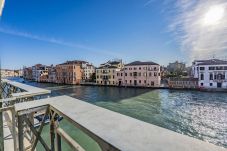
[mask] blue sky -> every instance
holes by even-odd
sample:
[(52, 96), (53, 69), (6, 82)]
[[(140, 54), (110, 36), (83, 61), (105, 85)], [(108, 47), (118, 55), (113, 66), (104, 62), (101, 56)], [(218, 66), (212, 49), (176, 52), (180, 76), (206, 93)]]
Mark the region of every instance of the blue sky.
[(62, 63), (67, 60), (81, 59), (91, 62), (97, 66), (102, 63), (110, 59), (121, 58), (126, 63), (136, 60), (146, 61), (150, 60), (166, 66), (168, 63), (176, 60), (185, 61), (190, 64), (190, 60), (186, 49), (182, 49), (182, 39), (178, 38), (186, 32), (179, 31), (174, 28), (171, 32), (169, 26), (179, 22), (173, 20), (180, 16), (178, 12), (181, 8), (174, 3), (168, 2), (165, 0), (83, 0), (66, 0), (62, 1), (58, 0), (6, 0), (2, 15), (0, 19), (0, 51), (2, 68), (18, 69), (24, 66), (30, 66), (37, 63), (48, 64), (46, 65)]

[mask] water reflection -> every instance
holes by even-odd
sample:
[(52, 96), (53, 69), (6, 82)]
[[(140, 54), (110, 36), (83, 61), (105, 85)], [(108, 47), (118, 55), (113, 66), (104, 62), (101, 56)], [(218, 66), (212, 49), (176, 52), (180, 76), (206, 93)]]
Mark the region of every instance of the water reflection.
[(39, 84), (32, 82), (27, 82), (27, 84), (34, 85), (40, 87), (45, 87), (48, 89), (52, 90), (52, 96), (64, 95), (68, 95), (97, 105), (147, 122), (190, 136), (222, 146), (227, 147), (227, 93), (212, 93), (192, 91), (184, 91), (162, 90), (139, 89), (127, 88), (105, 87), (77, 86), (62, 86), (51, 84)]

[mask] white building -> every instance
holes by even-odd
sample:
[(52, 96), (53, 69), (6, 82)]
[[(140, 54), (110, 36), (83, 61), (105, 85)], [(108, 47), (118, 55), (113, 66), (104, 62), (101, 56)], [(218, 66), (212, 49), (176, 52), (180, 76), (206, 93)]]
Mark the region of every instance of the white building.
[(44, 65), (38, 64), (37, 64), (33, 66), (32, 67), (32, 76), (34, 81), (40, 82), (42, 80), (40, 78), (44, 75), (48, 75), (48, 68), (50, 68)]
[(199, 87), (204, 88), (227, 88), (227, 61), (220, 60), (216, 59), (212, 59), (208, 60), (196, 60), (193, 62), (192, 69), (192, 74), (194, 78), (198, 78), (198, 83)]
[(95, 66), (94, 66), (91, 64), (87, 63), (83, 65), (83, 80), (85, 81), (87, 81), (91, 80), (92, 75), (95, 73)]

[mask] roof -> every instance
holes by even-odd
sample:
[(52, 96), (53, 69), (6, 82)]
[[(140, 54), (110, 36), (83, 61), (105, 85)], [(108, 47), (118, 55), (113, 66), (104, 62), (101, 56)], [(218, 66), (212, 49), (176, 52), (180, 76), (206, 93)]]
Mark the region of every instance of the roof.
[(111, 61), (111, 60), (105, 63), (102, 63), (101, 66), (108, 64), (113, 65), (115, 65), (121, 63), (121, 60), (117, 60)]
[(227, 61), (216, 59), (211, 59), (207, 60), (195, 60), (195, 62), (202, 62), (197, 64), (198, 65), (223, 65), (223, 64), (227, 65)]
[(107, 69), (114, 68), (114, 69), (118, 67), (115, 66), (102, 66), (96, 69)]
[(88, 63), (86, 61), (78, 60), (74, 60), (72, 61), (66, 61), (65, 63), (59, 64), (57, 65), (64, 65), (73, 64), (77, 64)]
[(128, 64), (124, 65), (127, 66), (143, 65), (160, 65), (151, 61), (145, 62), (137, 61), (133, 61), (135, 62), (132, 62)]

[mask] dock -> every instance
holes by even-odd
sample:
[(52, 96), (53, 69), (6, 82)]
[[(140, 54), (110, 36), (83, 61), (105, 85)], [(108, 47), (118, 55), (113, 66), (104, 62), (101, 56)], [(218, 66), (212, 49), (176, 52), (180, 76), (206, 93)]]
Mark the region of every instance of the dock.
[[(59, 151), (63, 150), (62, 146), (62, 139), (74, 150), (81, 151), (85, 151), (83, 147), (75, 140), (67, 134), (56, 119), (57, 116), (61, 116), (66, 120), (92, 138), (98, 144), (102, 151), (183, 151), (227, 151), (227, 149), (210, 143), (206, 142), (162, 128), (133, 118), (83, 101), (67, 96), (49, 97), (36, 100), (27, 100), (26, 97), (30, 97), (34, 94), (35, 95), (48, 94), (49, 90), (39, 90), (33, 87), (31, 92), (29, 88), (23, 84), (9, 81), (4, 81), (11, 85), (23, 88), (24, 92), (18, 92), (17, 96), (12, 93), (11, 98), (7, 98), (10, 103), (10, 99), (22, 100), (15, 102), (9, 106), (5, 106), (0, 110), (3, 114), (9, 112), (8, 116), (4, 116), (4, 150), (7, 151), (11, 150), (16, 151), (35, 150), (39, 141), (46, 151)], [(45, 122), (44, 117), (39, 129), (35, 129), (32, 120), (32, 115), (43, 110), (46, 116), (50, 117), (49, 130), (48, 134), (50, 135), (50, 142), (45, 142), (41, 135), (42, 130)], [(28, 133), (32, 133), (31, 137), (26, 137)]]

